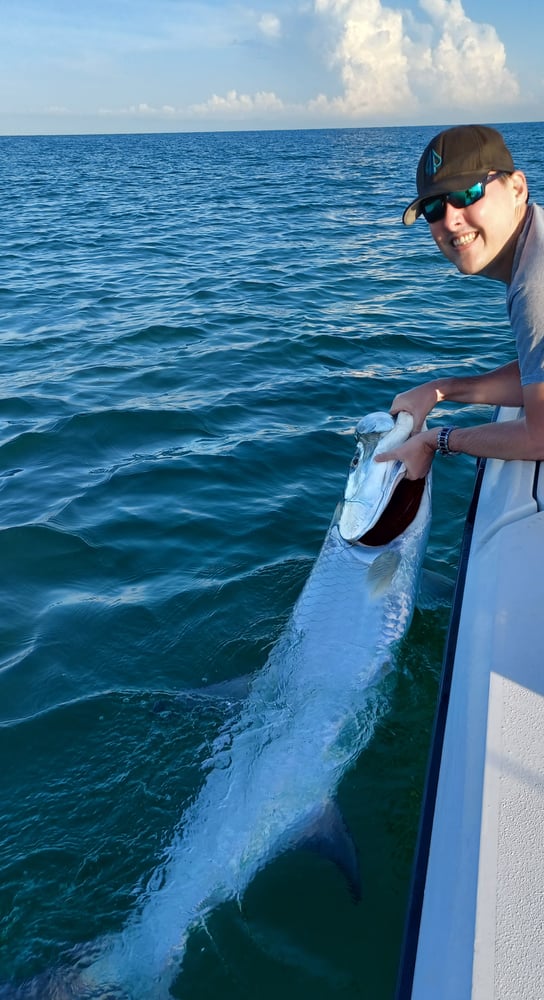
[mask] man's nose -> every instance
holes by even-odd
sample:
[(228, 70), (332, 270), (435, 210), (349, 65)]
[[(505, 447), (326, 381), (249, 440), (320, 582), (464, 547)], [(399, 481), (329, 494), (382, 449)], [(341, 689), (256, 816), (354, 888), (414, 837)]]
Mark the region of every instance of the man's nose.
[(453, 227), (458, 226), (460, 222), (464, 221), (464, 209), (455, 207), (448, 202), (446, 202), (445, 208), (445, 212), (443, 220), (444, 224)]

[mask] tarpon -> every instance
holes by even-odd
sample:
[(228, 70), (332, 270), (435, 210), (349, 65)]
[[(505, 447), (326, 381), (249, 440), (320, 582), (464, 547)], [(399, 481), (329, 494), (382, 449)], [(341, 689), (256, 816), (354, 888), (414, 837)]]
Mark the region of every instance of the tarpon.
[(411, 622), (430, 521), (430, 479), (410, 483), (400, 462), (374, 463), (374, 456), (407, 440), (413, 427), (409, 414), (372, 413), (361, 420), (356, 429), (356, 448), (343, 496), (318, 557), (286, 627), (263, 668), (252, 678), (248, 694), (235, 717), (222, 731), (203, 786), (182, 817), (166, 855), (123, 930), (82, 950), (71, 971), (64, 967), (26, 985), (0, 993), (0, 997), (127, 998), (131, 1000), (164, 1000), (180, 971), (190, 930), (203, 923), (217, 904), (241, 896), (256, 873), (281, 852), (300, 846), (314, 847), (334, 859), (345, 874), (355, 897), (361, 895), (356, 849), (333, 800), (339, 782), (373, 734), (374, 720), (368, 709), (377, 682), (390, 667), (397, 646)]

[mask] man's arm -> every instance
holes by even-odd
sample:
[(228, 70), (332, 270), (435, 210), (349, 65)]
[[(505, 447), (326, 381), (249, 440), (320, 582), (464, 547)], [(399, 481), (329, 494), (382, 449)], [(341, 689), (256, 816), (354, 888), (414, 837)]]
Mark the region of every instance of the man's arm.
[(395, 414), (403, 410), (411, 413), (414, 418), (414, 430), (419, 430), (427, 416), (437, 403), (444, 401), (511, 406), (523, 406), (523, 397), (518, 362), (514, 361), (490, 372), (481, 375), (462, 377), (449, 377), (434, 380), (397, 395), (393, 401), (390, 413)]
[[(453, 429), (449, 437), (449, 446), (452, 451), (479, 457), (509, 460), (544, 460), (544, 383), (536, 383), (522, 388), (519, 400), (514, 396), (505, 395), (503, 405), (524, 405), (524, 415), (522, 419)], [(416, 479), (425, 476), (430, 469), (437, 447), (439, 427), (416, 434), (396, 450), (381, 454), (375, 461), (385, 461), (393, 458), (402, 461), (406, 466), (408, 479)], [(486, 402), (490, 400), (477, 399), (471, 401)], [(504, 385), (510, 380), (507, 374)]]
[(524, 417), (518, 420), (487, 424), (475, 427), (457, 428), (450, 434), (451, 449), (455, 452), (460, 451), (473, 456), (495, 458), (507, 460), (544, 460), (544, 383), (535, 383), (522, 388), (522, 404), (524, 408)]

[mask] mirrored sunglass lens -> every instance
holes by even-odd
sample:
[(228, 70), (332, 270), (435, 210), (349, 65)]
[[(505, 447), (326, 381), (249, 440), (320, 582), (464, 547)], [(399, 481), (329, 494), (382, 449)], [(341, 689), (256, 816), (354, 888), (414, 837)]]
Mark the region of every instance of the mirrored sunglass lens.
[(452, 206), (456, 208), (462, 208), (467, 207), (473, 204), (483, 196), (485, 189), (483, 182), (478, 182), (464, 191), (454, 192), (448, 195), (447, 199)]
[(438, 198), (430, 199), (422, 204), (422, 211), (426, 221), (431, 223), (437, 221), (443, 217), (445, 213), (445, 197), (436, 197)]

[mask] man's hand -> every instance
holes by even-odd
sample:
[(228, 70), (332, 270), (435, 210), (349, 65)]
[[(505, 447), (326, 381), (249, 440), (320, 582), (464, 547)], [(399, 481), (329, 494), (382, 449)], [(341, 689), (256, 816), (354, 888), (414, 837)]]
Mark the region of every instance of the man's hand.
[(405, 411), (413, 415), (414, 425), (414, 433), (420, 431), (427, 416), (438, 402), (445, 398), (435, 382), (428, 382), (399, 394), (394, 399), (390, 409), (391, 414), (396, 415), (401, 411)]
[[(437, 430), (429, 430), (412, 435), (409, 439), (396, 449), (376, 455), (375, 462), (382, 462), (396, 460), (402, 462), (406, 467), (408, 479), (413, 480), (425, 477), (430, 470), (436, 449)], [(402, 396), (409, 395), (405, 392)]]

